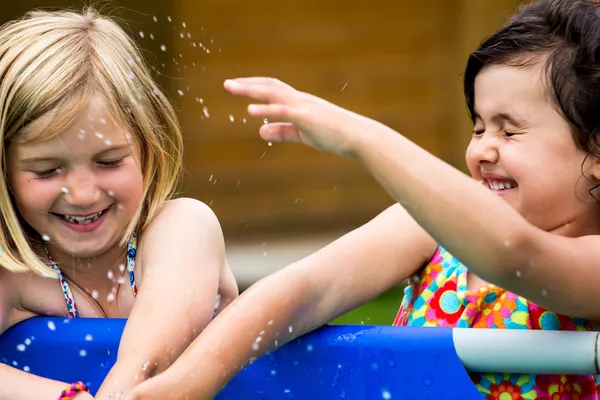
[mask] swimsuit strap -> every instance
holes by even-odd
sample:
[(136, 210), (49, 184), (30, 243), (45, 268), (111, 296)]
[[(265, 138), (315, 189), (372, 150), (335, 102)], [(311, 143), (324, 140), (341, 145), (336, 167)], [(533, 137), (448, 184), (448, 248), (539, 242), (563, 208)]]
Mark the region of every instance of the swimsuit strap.
[[(51, 256), (44, 242), (43, 247), (45, 253), (49, 260), (52, 267), (58, 274), (58, 278), (66, 303), (69, 315), (72, 318), (78, 318), (79, 314), (75, 300), (67, 280), (58, 266)], [(127, 254), (127, 268), (131, 286), (134, 296), (137, 295), (137, 288), (134, 276), (134, 270), (136, 253), (137, 239), (135, 234), (133, 234), (128, 243)]]

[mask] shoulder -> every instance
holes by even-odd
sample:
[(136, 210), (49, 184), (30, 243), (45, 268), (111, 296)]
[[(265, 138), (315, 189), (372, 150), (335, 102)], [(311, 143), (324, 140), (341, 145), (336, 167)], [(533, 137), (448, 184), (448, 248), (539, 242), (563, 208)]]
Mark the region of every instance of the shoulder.
[(179, 198), (166, 202), (165, 204), (149, 225), (144, 233), (144, 236), (160, 231), (166, 234), (178, 234), (173, 231), (165, 232), (164, 229), (168, 228), (185, 231), (186, 233), (193, 232), (203, 232), (212, 231), (216, 233), (221, 231), (220, 224), (217, 217), (210, 207), (201, 201), (191, 198)]
[(174, 249), (183, 249), (193, 245), (202, 244), (218, 251), (224, 251), (224, 238), (218, 218), (209, 206), (198, 200), (190, 198), (179, 198), (166, 202), (140, 237), (139, 246), (141, 255), (166, 251), (172, 253)]

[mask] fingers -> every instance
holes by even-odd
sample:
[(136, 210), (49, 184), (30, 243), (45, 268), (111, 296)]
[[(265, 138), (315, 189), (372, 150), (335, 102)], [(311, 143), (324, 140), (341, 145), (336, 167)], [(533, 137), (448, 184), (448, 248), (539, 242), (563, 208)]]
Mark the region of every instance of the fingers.
[(299, 133), (297, 129), (293, 124), (289, 123), (284, 123), (281, 122), (277, 123), (269, 123), (264, 125), (259, 129), (259, 133), (262, 139), (266, 141), (275, 142), (302, 142)]
[(295, 107), (282, 104), (250, 104), (247, 109), (250, 115), (264, 118), (268, 118), (280, 121), (294, 122), (296, 118), (296, 109)]
[(241, 84), (253, 84), (264, 85), (268, 86), (277, 87), (281, 89), (293, 89), (291, 86), (277, 79), (268, 77), (241, 77), (239, 78), (229, 79), (224, 82), (226, 83), (231, 82)]
[(226, 80), (224, 84), (225, 89), (234, 95), (247, 97), (266, 102), (275, 103), (290, 103), (298, 93), (298, 92), (290, 86), (282, 82), (272, 78), (241, 78), (232, 80)]

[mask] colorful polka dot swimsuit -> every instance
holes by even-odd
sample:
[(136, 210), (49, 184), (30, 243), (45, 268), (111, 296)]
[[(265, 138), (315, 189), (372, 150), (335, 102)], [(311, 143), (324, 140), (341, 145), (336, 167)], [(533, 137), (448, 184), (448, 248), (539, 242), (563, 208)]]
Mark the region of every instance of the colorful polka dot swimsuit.
[[(65, 299), (69, 315), (72, 318), (78, 318), (79, 316), (77, 307), (71, 290), (67, 280), (66, 279), (58, 266), (52, 258), (44, 244), (44, 250), (54, 270), (58, 273), (59, 277), (58, 277)], [(137, 287), (135, 282), (134, 273), (135, 259), (136, 255), (137, 239), (135, 234), (133, 234), (128, 243), (127, 252), (127, 269), (131, 286), (134, 296), (137, 295)]]
[[(592, 330), (586, 320), (568, 317), (550, 312), (524, 298), (490, 284), (475, 290), (469, 290), (467, 286), (467, 268), (442, 247), (438, 247), (429, 264), (424, 268), (417, 281), (405, 289), (405, 295), (394, 325), (399, 326), (518, 329), (579, 331)], [(600, 400), (600, 385), (596, 382), (598, 377), (590, 375), (549, 375), (486, 373), (484, 374), (470, 374), (473, 381), (486, 400), (528, 400), (533, 399), (572, 400)]]

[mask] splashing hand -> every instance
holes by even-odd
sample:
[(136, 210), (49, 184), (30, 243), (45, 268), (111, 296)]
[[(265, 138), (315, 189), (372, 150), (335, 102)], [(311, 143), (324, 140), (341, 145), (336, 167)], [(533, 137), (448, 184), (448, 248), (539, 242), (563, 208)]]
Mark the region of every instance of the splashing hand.
[(264, 140), (272, 142), (298, 142), (320, 150), (324, 150), (341, 156), (353, 156), (356, 144), (361, 135), (367, 134), (378, 123), (374, 121), (344, 109), (310, 94), (301, 92), (275, 78), (251, 77), (226, 80), (224, 86), (233, 95), (249, 97), (253, 99), (265, 102), (267, 104), (252, 104), (248, 106), (248, 111), (251, 115), (278, 121), (267, 123), (260, 128), (259, 134)]

